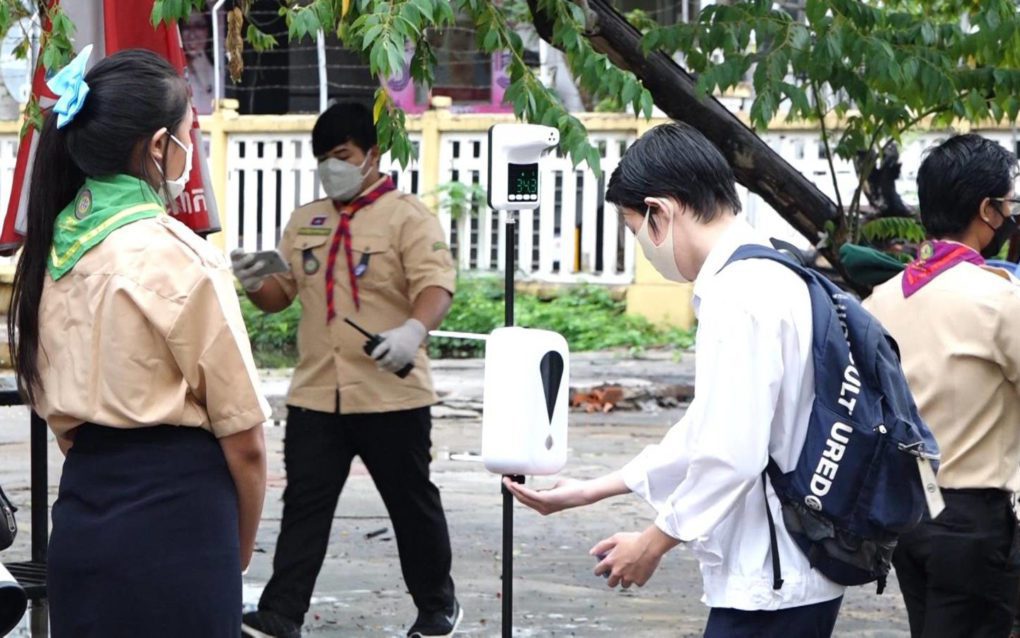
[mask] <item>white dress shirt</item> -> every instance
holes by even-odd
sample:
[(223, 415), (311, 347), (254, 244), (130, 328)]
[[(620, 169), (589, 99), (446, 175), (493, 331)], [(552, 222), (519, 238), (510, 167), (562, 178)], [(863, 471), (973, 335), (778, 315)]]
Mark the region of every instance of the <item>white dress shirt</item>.
[(795, 466), (803, 445), (814, 398), (814, 374), (812, 358), (812, 318), (809, 294), (803, 280), (783, 265), (763, 260), (740, 261), (718, 272), (740, 245), (769, 243), (738, 216), (710, 252), (694, 285), (694, 309), (698, 319), (695, 396), (684, 417), (671, 428), (659, 445), (650, 446), (621, 470), (626, 485), (653, 505), (658, 513), (655, 524), (666, 534), (689, 544), (701, 565), (704, 587), (703, 602), (712, 607), (751, 610), (776, 610), (830, 601), (842, 595), (844, 589), (810, 567), (807, 558), (785, 530), (779, 501), (768, 483), (768, 503), (776, 522), (783, 588), (774, 591), (770, 541), (761, 476), (770, 455), (785, 473)]

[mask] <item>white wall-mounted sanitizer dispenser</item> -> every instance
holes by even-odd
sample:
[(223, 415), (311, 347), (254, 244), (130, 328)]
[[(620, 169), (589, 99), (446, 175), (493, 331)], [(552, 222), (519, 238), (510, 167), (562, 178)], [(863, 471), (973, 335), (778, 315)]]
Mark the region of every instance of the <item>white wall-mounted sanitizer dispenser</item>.
[(486, 341), (482, 441), (482, 457), (486, 469), (497, 474), (545, 475), (557, 473), (564, 467), (567, 457), (567, 433), (569, 382), (569, 352), (567, 342), (560, 334), (549, 331), (516, 327), (495, 329)]

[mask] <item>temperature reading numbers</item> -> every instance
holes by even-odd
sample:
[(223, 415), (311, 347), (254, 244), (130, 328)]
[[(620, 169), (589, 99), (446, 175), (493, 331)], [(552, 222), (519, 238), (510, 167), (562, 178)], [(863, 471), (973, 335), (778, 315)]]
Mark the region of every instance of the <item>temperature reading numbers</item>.
[(529, 202), (538, 201), (538, 164), (516, 164), (510, 163), (508, 167), (508, 197), (510, 201), (518, 201)]

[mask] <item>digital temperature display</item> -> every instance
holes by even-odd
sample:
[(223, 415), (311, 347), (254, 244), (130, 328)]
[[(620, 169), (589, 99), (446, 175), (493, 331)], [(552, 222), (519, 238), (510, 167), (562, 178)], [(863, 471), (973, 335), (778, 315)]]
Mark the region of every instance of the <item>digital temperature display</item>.
[(511, 201), (534, 202), (538, 201), (538, 164), (517, 164), (509, 163), (508, 168), (508, 199)]

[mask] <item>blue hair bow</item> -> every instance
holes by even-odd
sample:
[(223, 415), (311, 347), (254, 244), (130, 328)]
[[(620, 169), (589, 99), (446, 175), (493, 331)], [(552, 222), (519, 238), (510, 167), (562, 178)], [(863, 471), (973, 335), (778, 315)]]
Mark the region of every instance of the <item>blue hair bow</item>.
[(90, 89), (84, 78), (86, 68), (93, 46), (90, 44), (83, 48), (73, 60), (50, 79), (47, 83), (48, 88), (59, 98), (52, 109), (58, 114), (57, 125), (58, 129), (62, 128), (72, 121), (82, 108)]

